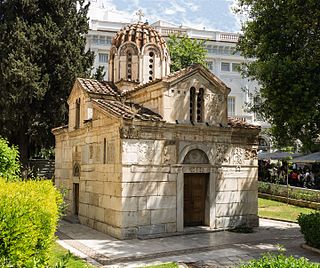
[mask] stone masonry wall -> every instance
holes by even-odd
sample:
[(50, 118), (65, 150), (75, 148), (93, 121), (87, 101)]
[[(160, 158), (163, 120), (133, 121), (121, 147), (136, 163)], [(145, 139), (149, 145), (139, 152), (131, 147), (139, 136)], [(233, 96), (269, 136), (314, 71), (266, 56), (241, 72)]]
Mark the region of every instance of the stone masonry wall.
[[(122, 210), (121, 195), (121, 174), (120, 151), (119, 124), (116, 120), (99, 115), (99, 112), (95, 111), (95, 120), (87, 123), (81, 128), (68, 133), (66, 132), (56, 136), (56, 160), (55, 181), (57, 186), (62, 189), (66, 190), (66, 200), (68, 204), (67, 216), (73, 219), (75, 210), (74, 197), (74, 183), (79, 183), (79, 211), (78, 218), (81, 223), (117, 237), (121, 237), (121, 231), (120, 227), (122, 223), (120, 210)], [(80, 169), (80, 174), (75, 174), (76, 164)]]
[[(246, 133), (239, 130), (234, 131), (230, 129), (213, 131), (203, 126), (191, 128), (187, 126), (155, 128), (153, 129), (136, 126), (130, 135), (130, 128), (124, 132), (122, 143), (122, 183), (121, 190), (123, 210), (122, 225), (124, 238), (153, 234), (174, 232), (179, 231), (177, 226), (181, 220), (181, 209), (179, 213), (179, 200), (183, 191), (183, 184), (178, 189), (178, 178), (181, 173), (194, 173), (210, 172), (213, 183), (214, 192), (210, 206), (210, 228), (229, 228), (241, 225), (254, 226), (258, 225), (257, 208), (257, 169), (256, 148), (252, 141), (248, 141)], [(188, 165), (182, 164), (186, 152), (196, 148), (203, 150), (208, 156), (210, 163), (204, 167), (197, 165)]]

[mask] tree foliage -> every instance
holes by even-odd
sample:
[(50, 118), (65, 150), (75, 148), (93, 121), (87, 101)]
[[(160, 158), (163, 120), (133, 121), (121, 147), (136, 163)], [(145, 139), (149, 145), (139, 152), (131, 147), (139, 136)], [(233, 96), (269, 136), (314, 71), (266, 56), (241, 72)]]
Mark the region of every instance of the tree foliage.
[(99, 81), (103, 81), (104, 79), (104, 77), (106, 73), (104, 67), (105, 66), (100, 65), (95, 71), (95, 73), (90, 76), (92, 77), (90, 78), (95, 79)]
[(20, 171), (19, 152), (15, 146), (10, 146), (7, 140), (4, 139), (0, 137), (0, 176), (8, 181), (17, 180), (20, 173)]
[(316, 0), (272, 0), (268, 1), (258, 0), (238, 0), (236, 11), (247, 19), (242, 26), (243, 35), (239, 39), (238, 49), (242, 55), (248, 58), (256, 59), (244, 65), (242, 70), (244, 75), (256, 79), (260, 84), (260, 94), (255, 96), (256, 100), (252, 108), (272, 124), (272, 132), (279, 146), (286, 146), (296, 139), (300, 139), (308, 149), (319, 133), (320, 121), (320, 96), (319, 92), (320, 74), (320, 2)]
[(206, 66), (205, 58), (208, 51), (205, 48), (205, 44), (206, 40), (202, 40), (192, 39), (185, 35), (174, 35), (169, 36), (167, 43), (169, 49), (171, 61), (171, 66), (170, 64), (171, 71), (176, 71), (196, 63), (202, 64), (202, 65)]
[(56, 0), (41, 1), (35, 0), (24, 1), (18, 0), (0, 1), (0, 92), (0, 135), (8, 137), (9, 141), (19, 145), (22, 159), (25, 161), (29, 154), (28, 149), (52, 145), (54, 141), (51, 129), (65, 123), (67, 110), (66, 100), (72, 85), (76, 77), (84, 75), (86, 70), (93, 64), (93, 54), (85, 51), (85, 34), (88, 30), (88, 24), (87, 17), (88, 7), (83, 0), (68, 0), (64, 1)]

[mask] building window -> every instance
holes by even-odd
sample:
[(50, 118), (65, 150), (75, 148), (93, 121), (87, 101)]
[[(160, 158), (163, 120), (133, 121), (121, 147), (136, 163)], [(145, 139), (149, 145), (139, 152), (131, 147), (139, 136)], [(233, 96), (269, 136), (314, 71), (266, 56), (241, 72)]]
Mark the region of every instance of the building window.
[(213, 70), (213, 62), (212, 61), (208, 61), (207, 64), (207, 66), (209, 70)]
[(99, 63), (107, 63), (108, 61), (108, 54), (106, 53), (99, 53)]
[(194, 87), (191, 87), (190, 90), (190, 106), (189, 104), (190, 110), (190, 121), (192, 122), (196, 121), (193, 119), (195, 119), (194, 117), (195, 107), (196, 91)]
[(232, 72), (240, 72), (240, 63), (232, 63)]
[(235, 116), (235, 97), (228, 97), (228, 116)]
[(190, 120), (193, 124), (194, 123), (196, 122), (199, 123), (203, 122), (203, 117), (204, 117), (203, 113), (204, 101), (204, 89), (202, 88), (201, 87), (197, 93), (196, 89), (193, 87), (191, 87), (190, 90), (190, 102), (189, 106), (190, 110)]
[(98, 35), (94, 35), (92, 38), (94, 44), (99, 44), (99, 36)]
[(127, 79), (130, 80), (132, 79), (132, 54), (133, 53), (129, 52), (127, 54)]
[(103, 164), (106, 164), (106, 157), (107, 145), (106, 138), (104, 138), (103, 147)]
[(75, 127), (77, 130), (80, 126), (80, 98), (76, 100), (76, 109), (75, 113), (76, 111), (75, 118)]
[(230, 72), (230, 63), (225, 62), (221, 62), (221, 71), (223, 71)]
[(109, 36), (106, 37), (106, 42), (107, 44), (111, 44), (112, 42), (112, 38)]
[(203, 114), (204, 98), (204, 89), (202, 88), (200, 88), (198, 93), (197, 96), (197, 121), (198, 123), (203, 122)]
[(152, 81), (154, 78), (154, 59), (155, 53), (151, 51), (149, 53), (149, 81)]

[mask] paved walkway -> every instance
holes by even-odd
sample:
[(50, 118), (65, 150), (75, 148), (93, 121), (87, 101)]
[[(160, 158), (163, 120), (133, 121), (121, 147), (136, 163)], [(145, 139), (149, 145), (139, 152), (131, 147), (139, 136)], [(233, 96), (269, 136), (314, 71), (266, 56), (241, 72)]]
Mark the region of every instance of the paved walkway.
[(175, 261), (173, 262), (194, 263), (201, 267), (225, 267), (236, 266), (242, 261), (246, 261), (253, 258), (259, 258), (262, 253), (274, 251), (278, 251), (278, 244), (283, 245), (288, 255), (292, 255), (296, 257), (305, 257), (315, 262), (320, 262), (320, 255), (301, 248), (301, 245), (304, 241), (297, 224), (283, 222), (263, 219), (260, 219), (260, 227), (255, 229), (253, 233), (237, 233), (226, 231), (195, 234), (174, 236), (169, 237), (144, 240), (118, 240), (109, 236), (82, 225), (69, 223), (64, 221), (61, 222), (58, 234), (60, 239), (59, 243), (73, 252), (101, 267), (139, 267), (147, 265)]

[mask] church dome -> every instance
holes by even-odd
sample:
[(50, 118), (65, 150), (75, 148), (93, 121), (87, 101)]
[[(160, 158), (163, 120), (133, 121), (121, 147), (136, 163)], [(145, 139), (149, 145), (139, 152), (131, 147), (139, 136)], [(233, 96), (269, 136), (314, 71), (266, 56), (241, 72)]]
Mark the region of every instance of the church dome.
[(152, 81), (164, 77), (170, 73), (170, 56), (165, 41), (155, 29), (146, 23), (139, 22), (127, 26), (118, 31), (112, 41), (112, 45), (109, 56), (109, 65), (108, 70), (111, 81), (115, 83), (120, 90), (128, 90), (128, 87), (134, 87), (140, 84), (144, 84)]
[(152, 27), (146, 23), (139, 22), (137, 23), (126, 26), (117, 32), (116, 36), (113, 38), (112, 43), (117, 49), (124, 43), (129, 41), (135, 43), (140, 50), (141, 51), (143, 47), (147, 44), (154, 44), (159, 47), (162, 51), (167, 50), (166, 42), (156, 30)]

